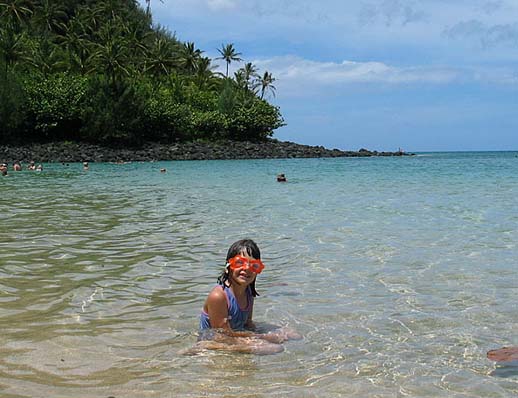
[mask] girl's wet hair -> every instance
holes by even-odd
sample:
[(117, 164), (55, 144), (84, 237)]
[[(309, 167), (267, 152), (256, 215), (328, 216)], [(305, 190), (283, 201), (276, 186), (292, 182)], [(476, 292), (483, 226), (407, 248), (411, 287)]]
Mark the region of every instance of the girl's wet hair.
[[(250, 239), (242, 239), (232, 244), (227, 253), (225, 269), (222, 273), (218, 278), (218, 284), (225, 286), (226, 282), (230, 284), (229, 275), (229, 267), (228, 260), (241, 253), (246, 253), (255, 259), (260, 259), (260, 249), (254, 241)], [(251, 291), (253, 297), (259, 296), (255, 288), (255, 279), (250, 285)]]

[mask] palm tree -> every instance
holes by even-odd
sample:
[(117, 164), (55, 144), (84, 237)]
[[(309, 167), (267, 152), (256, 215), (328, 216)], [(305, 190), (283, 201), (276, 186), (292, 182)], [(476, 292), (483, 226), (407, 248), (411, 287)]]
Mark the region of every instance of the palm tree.
[(95, 8), (100, 11), (103, 16), (109, 20), (112, 20), (118, 17), (120, 17), (120, 13), (124, 10), (120, 1), (116, 0), (105, 0), (98, 2), (92, 2), (95, 4)]
[(27, 0), (0, 0), (0, 17), (5, 17), (12, 26), (18, 29), (22, 23), (28, 20), (28, 19), (33, 12), (31, 8), (31, 2)]
[(234, 73), (234, 79), (236, 83), (236, 84), (240, 89), (247, 90), (248, 86), (245, 76), (245, 73), (243, 69), (241, 68)]
[(195, 72), (197, 65), (203, 51), (195, 48), (195, 44), (192, 42), (187, 42), (181, 47), (180, 54), (178, 62), (180, 67), (191, 74)]
[(128, 67), (129, 60), (130, 60), (128, 44), (127, 40), (122, 36), (122, 26), (115, 21), (111, 20), (102, 26), (98, 33), (98, 38), (99, 42), (93, 44), (95, 50), (91, 53), (92, 60), (98, 68), (103, 70), (108, 77), (112, 88), (114, 91), (119, 77), (130, 74)]
[(236, 51), (232, 43), (231, 44), (223, 45), (222, 43), (222, 48), (217, 50), (221, 55), (222, 56), (215, 59), (221, 59), (225, 60), (226, 64), (226, 76), (228, 79), (229, 67), (230, 63), (233, 61), (239, 62), (243, 60), (242, 59), (238, 57), (243, 54), (236, 52)]
[(128, 56), (127, 47), (121, 40), (113, 39), (102, 44), (97, 44), (97, 50), (92, 54), (96, 64), (103, 68), (110, 81), (112, 88), (116, 88), (117, 77), (124, 75), (129, 75), (129, 71), (127, 67)]
[(168, 75), (168, 82), (169, 88), (172, 98), (177, 102), (181, 102), (185, 101), (185, 83), (186, 79), (180, 76), (174, 71)]
[(76, 21), (75, 25), (82, 27), (81, 31), (87, 34), (92, 35), (99, 30), (99, 28), (103, 19), (103, 12), (101, 9), (94, 7), (85, 7), (79, 7), (75, 17), (72, 21)]
[(10, 67), (20, 60), (24, 58), (24, 51), (23, 44), (24, 34), (15, 32), (11, 29), (0, 28), (0, 55), (3, 57), (5, 65), (5, 75), (7, 78), (7, 73)]
[[(146, 4), (146, 14), (149, 18), (151, 15), (151, 0), (145, 0)], [(163, 0), (159, 0), (162, 2), (163, 4)]]
[(63, 59), (60, 47), (54, 44), (47, 38), (44, 37), (34, 43), (28, 63), (35, 67), (37, 69), (46, 77), (51, 73), (61, 69), (66, 69), (66, 64)]
[(171, 42), (157, 35), (152, 45), (146, 52), (144, 63), (144, 71), (149, 72), (156, 77), (160, 75), (168, 75), (172, 69), (176, 66), (177, 61), (175, 56), (174, 49)]
[(88, 46), (82, 46), (75, 52), (70, 55), (69, 60), (70, 63), (69, 68), (77, 71), (83, 76), (92, 73), (96, 67), (95, 63), (97, 54), (92, 52)]
[(259, 78), (259, 74), (257, 72), (258, 70), (256, 66), (249, 62), (249, 63), (244, 64), (246, 65), (238, 71), (242, 73), (242, 78), (244, 81), (244, 87), (248, 90), (253, 90), (254, 85), (253, 84), (254, 81)]
[(123, 34), (129, 48), (130, 58), (130, 62), (135, 70), (138, 71), (138, 74), (145, 72), (147, 56), (149, 49), (146, 45), (147, 36), (152, 36), (151, 33), (145, 34), (136, 24), (129, 20), (123, 27)]
[(70, 19), (67, 24), (61, 24), (61, 29), (63, 34), (58, 35), (57, 40), (60, 45), (62, 45), (69, 57), (69, 69), (78, 70), (83, 74), (85, 73), (85, 68), (86, 60), (90, 55), (89, 49), (87, 48), (88, 44), (87, 40), (85, 39), (86, 35), (84, 32), (84, 25), (78, 18)]
[(196, 66), (195, 77), (195, 81), (199, 88), (203, 88), (207, 86), (209, 88), (213, 88), (219, 82), (214, 76), (213, 70), (214, 68), (211, 64), (211, 60), (207, 57), (201, 57), (198, 61)]
[(50, 32), (54, 32), (60, 28), (61, 24), (67, 20), (68, 16), (64, 5), (59, 3), (54, 0), (41, 0), (37, 6), (33, 17), (35, 20), (37, 25), (45, 27), (43, 28)]
[(275, 91), (276, 89), (273, 83), (276, 79), (272, 76), (272, 74), (266, 71), (265, 71), (263, 75), (260, 79), (258, 79), (256, 83), (257, 87), (260, 87), (260, 91), (261, 93), (260, 98), (263, 99), (266, 92), (270, 91), (274, 97), (275, 95)]

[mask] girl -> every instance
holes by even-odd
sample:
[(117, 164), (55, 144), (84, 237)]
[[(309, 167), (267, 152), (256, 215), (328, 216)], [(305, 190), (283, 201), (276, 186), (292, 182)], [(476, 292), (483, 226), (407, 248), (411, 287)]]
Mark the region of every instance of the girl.
[(263, 333), (258, 332), (252, 320), (253, 313), (254, 299), (258, 294), (255, 287), (257, 275), (261, 273), (264, 268), (259, 249), (255, 242), (249, 239), (243, 239), (232, 244), (227, 253), (225, 269), (218, 279), (218, 283), (209, 294), (204, 304), (200, 318), (200, 341), (197, 346), (212, 349), (218, 349), (265, 354), (275, 353), (283, 350), (282, 342), (291, 338), (302, 338), (296, 332), (280, 329)]

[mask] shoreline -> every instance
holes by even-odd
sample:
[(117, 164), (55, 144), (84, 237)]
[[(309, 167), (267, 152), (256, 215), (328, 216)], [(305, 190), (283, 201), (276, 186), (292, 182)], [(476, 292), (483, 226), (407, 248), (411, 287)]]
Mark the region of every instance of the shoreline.
[(119, 148), (86, 143), (59, 142), (40, 144), (16, 145), (0, 145), (0, 162), (11, 163), (17, 161), (25, 163), (31, 161), (43, 163), (68, 162), (81, 162), (85, 161), (94, 162), (145, 161), (180, 160), (219, 160), (242, 159), (309, 158), (339, 157), (407, 156), (414, 155), (400, 151), (396, 152), (381, 152), (364, 149), (357, 151), (345, 151), (337, 149), (328, 149), (321, 146), (312, 146), (299, 144), (287, 141), (279, 141), (275, 139), (270, 139), (264, 142), (232, 141), (202, 142), (191, 142), (167, 144), (147, 143), (137, 148)]

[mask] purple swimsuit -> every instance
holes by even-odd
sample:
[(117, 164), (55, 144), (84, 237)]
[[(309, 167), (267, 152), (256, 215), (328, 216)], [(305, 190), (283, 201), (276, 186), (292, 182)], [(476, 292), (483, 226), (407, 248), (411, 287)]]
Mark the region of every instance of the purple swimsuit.
[[(227, 299), (228, 317), (229, 326), (234, 330), (244, 330), (250, 313), (253, 307), (253, 298), (250, 287), (247, 287), (246, 291), (247, 299), (247, 304), (246, 308), (240, 308), (238, 303), (231, 289), (225, 286), (217, 285), (224, 290)], [(211, 329), (210, 320), (208, 315), (202, 308), (199, 327), (200, 331)]]

